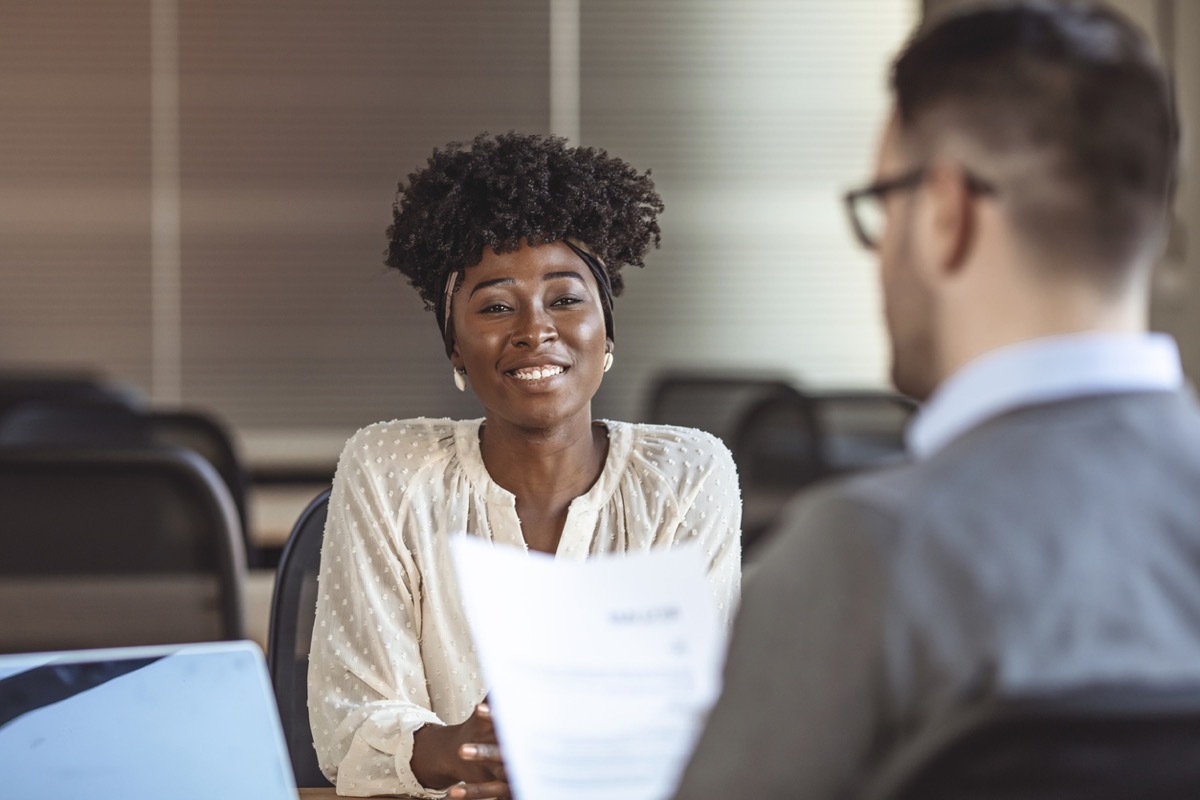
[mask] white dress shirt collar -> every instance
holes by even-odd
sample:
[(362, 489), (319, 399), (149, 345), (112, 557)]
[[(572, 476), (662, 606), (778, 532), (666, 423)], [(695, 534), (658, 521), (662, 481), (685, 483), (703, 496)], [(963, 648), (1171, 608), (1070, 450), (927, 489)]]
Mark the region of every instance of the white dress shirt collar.
[(1178, 390), (1184, 382), (1177, 346), (1171, 337), (1161, 334), (1085, 333), (1042, 338), (1003, 347), (977, 357), (944, 382), (914, 419), (907, 432), (907, 445), (914, 458), (925, 459), (965, 432), (984, 421), (1019, 407), (1090, 395), (1129, 392)]

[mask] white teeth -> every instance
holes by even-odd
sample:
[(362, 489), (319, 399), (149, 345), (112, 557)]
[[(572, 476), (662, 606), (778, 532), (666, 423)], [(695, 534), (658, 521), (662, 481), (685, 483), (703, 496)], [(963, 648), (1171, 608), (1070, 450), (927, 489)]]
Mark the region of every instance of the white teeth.
[(565, 370), (560, 366), (548, 366), (546, 367), (532, 367), (519, 370), (512, 372), (513, 376), (521, 380), (530, 381), (538, 380), (560, 374)]

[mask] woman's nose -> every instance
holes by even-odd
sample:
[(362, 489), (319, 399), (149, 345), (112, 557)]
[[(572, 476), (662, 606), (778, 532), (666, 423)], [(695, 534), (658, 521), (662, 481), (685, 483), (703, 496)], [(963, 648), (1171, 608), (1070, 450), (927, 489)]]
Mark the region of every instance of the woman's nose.
[(513, 332), (512, 343), (517, 346), (537, 347), (547, 342), (557, 339), (557, 331), (548, 312), (542, 308), (527, 307), (525, 311), (518, 316), (518, 323)]

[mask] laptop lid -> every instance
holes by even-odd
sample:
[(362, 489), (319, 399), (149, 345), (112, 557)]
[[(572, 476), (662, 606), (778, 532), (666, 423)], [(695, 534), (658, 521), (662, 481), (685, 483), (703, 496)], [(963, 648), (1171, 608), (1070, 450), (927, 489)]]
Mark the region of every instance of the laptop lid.
[(213, 643), (0, 656), (0, 797), (13, 799), (132, 800), (243, 798), (247, 800), (295, 800), (297, 793), (265, 662), (258, 647), (248, 642)]

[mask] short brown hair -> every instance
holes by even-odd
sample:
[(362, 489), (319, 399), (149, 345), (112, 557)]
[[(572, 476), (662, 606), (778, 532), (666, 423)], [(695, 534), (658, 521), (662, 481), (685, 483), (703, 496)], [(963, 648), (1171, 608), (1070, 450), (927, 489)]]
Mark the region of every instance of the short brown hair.
[(1036, 156), (1036, 167), (1016, 175), (981, 175), (999, 186), (1019, 234), (1035, 249), (1109, 270), (1104, 277), (1118, 280), (1158, 242), (1174, 188), (1179, 134), (1170, 79), (1143, 33), (1132, 22), (1109, 8), (1080, 0), (980, 3), (936, 19), (916, 34), (894, 62), (892, 83), (902, 135), (919, 149), (935, 147), (938, 137), (951, 130), (991, 156)]

